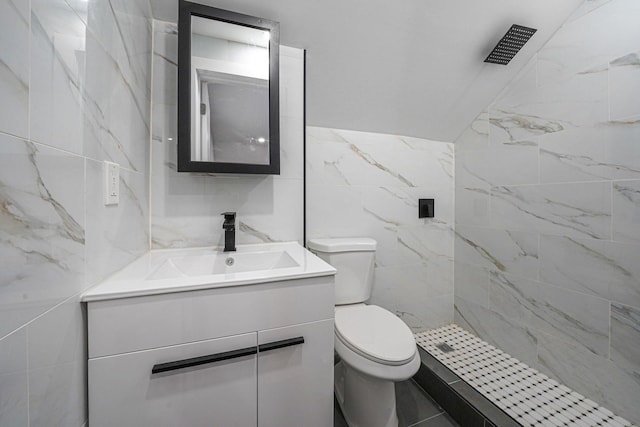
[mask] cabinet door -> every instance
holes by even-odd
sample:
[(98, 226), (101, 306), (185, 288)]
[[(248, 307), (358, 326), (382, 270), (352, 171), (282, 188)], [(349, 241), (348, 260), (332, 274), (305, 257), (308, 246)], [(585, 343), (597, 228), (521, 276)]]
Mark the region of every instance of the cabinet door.
[(248, 427), (257, 425), (257, 414), (256, 333), (230, 337), (99, 358), (89, 359), (89, 418), (91, 427), (233, 427)]
[[(259, 353), (258, 358), (258, 418), (260, 427), (324, 427), (333, 425), (333, 362), (334, 342), (333, 319), (258, 332)], [(304, 338), (304, 343), (299, 342)]]

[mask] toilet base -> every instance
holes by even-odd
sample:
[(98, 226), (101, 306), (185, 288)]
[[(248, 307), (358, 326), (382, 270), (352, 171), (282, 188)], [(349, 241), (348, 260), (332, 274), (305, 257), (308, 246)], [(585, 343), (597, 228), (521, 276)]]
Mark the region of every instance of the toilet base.
[(345, 420), (350, 427), (398, 427), (398, 421), (396, 409), (395, 388), (394, 381), (375, 378), (360, 372), (341, 361), (334, 368), (334, 388), (337, 400), (343, 413)]

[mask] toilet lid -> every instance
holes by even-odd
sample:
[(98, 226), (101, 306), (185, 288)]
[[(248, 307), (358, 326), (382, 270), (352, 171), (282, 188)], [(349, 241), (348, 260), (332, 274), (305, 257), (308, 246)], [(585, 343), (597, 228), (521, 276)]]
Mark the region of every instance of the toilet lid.
[(380, 307), (373, 305), (359, 305), (350, 307), (341, 307), (335, 311), (335, 329), (338, 336), (344, 344), (363, 356), (373, 360), (388, 364), (401, 364), (408, 361), (414, 357), (416, 350), (416, 345), (414, 337), (407, 325), (395, 315)]

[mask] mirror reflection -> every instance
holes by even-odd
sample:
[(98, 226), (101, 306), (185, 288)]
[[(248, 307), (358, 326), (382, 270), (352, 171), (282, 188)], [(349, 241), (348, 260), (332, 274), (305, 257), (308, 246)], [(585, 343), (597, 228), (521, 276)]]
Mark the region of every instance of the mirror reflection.
[(259, 29), (191, 15), (191, 96), (192, 100), (191, 129), (191, 161), (268, 165), (270, 161), (269, 141), (269, 49), (270, 31)]

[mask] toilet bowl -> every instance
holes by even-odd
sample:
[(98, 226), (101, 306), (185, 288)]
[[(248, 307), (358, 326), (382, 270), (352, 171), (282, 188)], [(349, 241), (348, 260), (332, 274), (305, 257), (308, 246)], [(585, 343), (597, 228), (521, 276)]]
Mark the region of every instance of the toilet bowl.
[(398, 427), (395, 397), (395, 382), (408, 379), (416, 373), (420, 364), (420, 358), (412, 332), (398, 317), (380, 306), (363, 304), (371, 295), (373, 279), (373, 266), (376, 244), (374, 240), (366, 238), (318, 239), (309, 242), (308, 248), (336, 268), (335, 349), (340, 359), (334, 370), (334, 386), (336, 397), (349, 427)]

